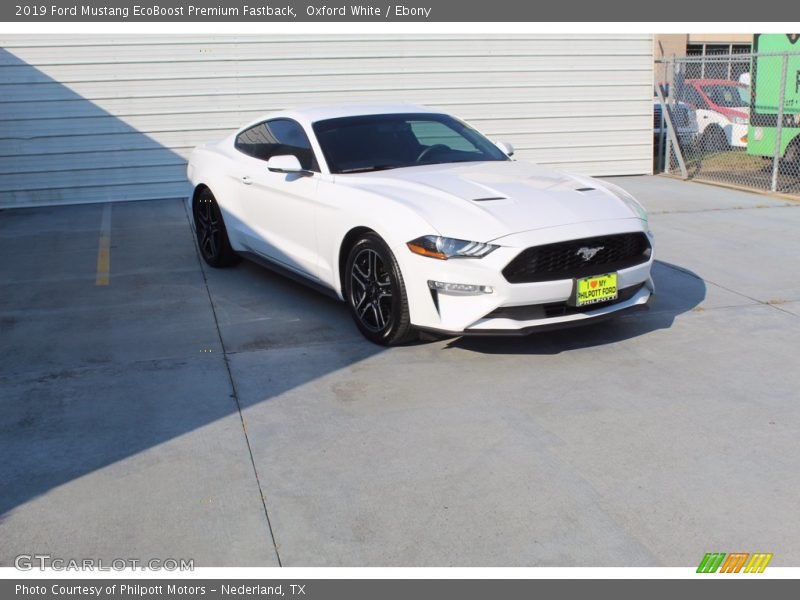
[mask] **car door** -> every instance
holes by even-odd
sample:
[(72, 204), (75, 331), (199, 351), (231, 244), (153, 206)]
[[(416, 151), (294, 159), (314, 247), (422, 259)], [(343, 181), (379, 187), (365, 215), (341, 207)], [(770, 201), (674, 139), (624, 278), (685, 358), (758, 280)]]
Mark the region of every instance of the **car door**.
[[(254, 252), (298, 273), (316, 279), (318, 272), (315, 226), (316, 197), (319, 180), (319, 167), (305, 131), (298, 122), (286, 118), (278, 118), (261, 123), (242, 132), (236, 138), (235, 147), (241, 154), (238, 164), (239, 205), (242, 213), (244, 243)], [(270, 156), (295, 155), (308, 174), (270, 172), (266, 166)]]

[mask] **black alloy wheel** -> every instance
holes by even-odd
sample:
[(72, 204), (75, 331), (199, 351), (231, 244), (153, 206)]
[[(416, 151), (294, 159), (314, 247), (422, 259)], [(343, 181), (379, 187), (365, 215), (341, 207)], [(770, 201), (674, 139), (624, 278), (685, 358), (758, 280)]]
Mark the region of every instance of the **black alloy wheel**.
[(403, 279), (394, 255), (382, 239), (374, 234), (367, 234), (353, 245), (349, 253), (345, 270), (345, 285), (346, 299), (352, 315), (358, 328), (365, 337), (371, 341), (383, 345), (396, 345), (413, 339), (415, 333), (410, 324), (408, 304)]
[(376, 251), (370, 248), (363, 248), (354, 258), (351, 269), (351, 279), (353, 294), (353, 306), (362, 325), (371, 331), (378, 332), (391, 325), (393, 309), (393, 298), (392, 283), (383, 261)]
[(217, 202), (210, 190), (205, 189), (199, 193), (194, 202), (193, 211), (198, 245), (201, 255), (206, 263), (211, 266), (217, 268), (227, 267), (237, 263), (239, 258), (231, 247), (220, 209)]

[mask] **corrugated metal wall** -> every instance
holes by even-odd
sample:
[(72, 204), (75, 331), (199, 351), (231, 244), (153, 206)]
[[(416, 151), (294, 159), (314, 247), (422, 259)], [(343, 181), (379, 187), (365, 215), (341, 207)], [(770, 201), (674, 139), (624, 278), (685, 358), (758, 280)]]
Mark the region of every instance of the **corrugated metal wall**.
[(603, 175), (650, 173), (652, 158), (652, 39), (650, 35), (533, 36), (415, 35), (393, 36), (108, 36), (4, 35), (0, 45), (0, 206), (175, 197), (186, 194), (184, 163), (193, 145), (220, 138), (261, 113), (293, 105), (351, 101), (403, 101), (435, 105), (466, 119), (493, 138), (511, 141), (519, 151), (516, 157), (588, 174)]

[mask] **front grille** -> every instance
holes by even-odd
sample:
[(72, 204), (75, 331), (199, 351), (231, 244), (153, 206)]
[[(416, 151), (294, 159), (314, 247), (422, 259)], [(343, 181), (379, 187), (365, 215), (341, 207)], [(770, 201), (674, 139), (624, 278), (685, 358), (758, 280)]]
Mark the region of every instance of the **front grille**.
[(639, 292), (645, 284), (641, 283), (618, 291), (618, 299), (577, 307), (565, 301), (544, 304), (503, 307), (497, 308), (483, 318), (505, 318), (518, 321), (526, 321), (572, 315), (592, 311), (629, 300)]
[[(586, 238), (532, 247), (523, 251), (504, 268), (503, 275), (512, 284), (568, 279), (602, 274), (627, 268), (646, 262), (650, 258), (651, 248), (647, 237), (644, 233), (638, 232)], [(584, 259), (595, 250), (598, 250), (590, 258)]]

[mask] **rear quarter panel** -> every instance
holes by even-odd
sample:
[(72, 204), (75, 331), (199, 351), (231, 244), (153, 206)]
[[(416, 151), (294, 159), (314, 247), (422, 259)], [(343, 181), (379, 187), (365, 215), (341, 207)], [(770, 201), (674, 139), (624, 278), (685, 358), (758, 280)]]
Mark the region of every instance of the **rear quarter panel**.
[[(239, 182), (236, 176), (236, 161), (231, 137), (220, 142), (207, 144), (199, 146), (192, 151), (187, 166), (187, 176), (195, 191), (200, 185), (208, 187), (214, 195), (221, 210), (231, 244), (235, 250), (242, 250), (243, 246), (239, 243), (239, 234), (241, 219), (237, 194), (237, 186)], [(188, 211), (191, 219), (192, 215), (192, 196), (188, 200)]]

